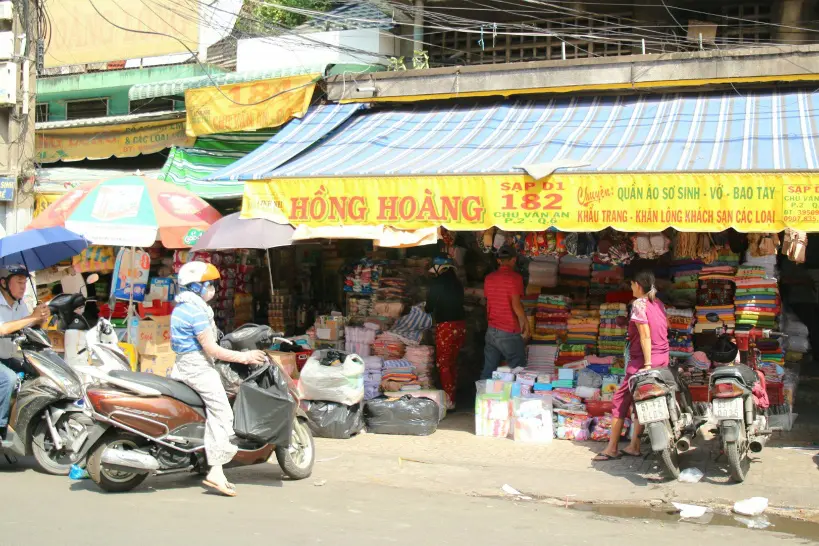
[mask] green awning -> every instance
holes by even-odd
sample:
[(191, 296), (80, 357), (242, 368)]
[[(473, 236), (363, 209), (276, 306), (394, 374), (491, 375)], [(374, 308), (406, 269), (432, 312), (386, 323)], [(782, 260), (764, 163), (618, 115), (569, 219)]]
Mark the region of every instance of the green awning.
[(160, 179), (184, 187), (205, 199), (221, 199), (238, 198), (242, 196), (244, 182), (232, 180), (222, 181), (205, 181), (207, 177), (238, 160), (262, 145), (278, 132), (278, 129), (251, 132), (241, 132), (211, 135), (197, 139), (194, 147), (185, 148), (175, 147), (170, 149), (169, 156), (158, 177)]

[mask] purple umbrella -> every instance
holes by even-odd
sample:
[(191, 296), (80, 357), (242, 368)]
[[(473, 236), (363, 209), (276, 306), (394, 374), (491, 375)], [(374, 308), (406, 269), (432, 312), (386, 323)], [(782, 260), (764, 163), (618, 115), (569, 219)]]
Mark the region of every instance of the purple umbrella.
[[(288, 224), (280, 224), (264, 219), (240, 219), (240, 213), (235, 213), (223, 217), (214, 223), (210, 227), (200, 238), (191, 251), (208, 251), (231, 250), (239, 248), (256, 249), (266, 249), (288, 246), (293, 243), (292, 238), (295, 228)], [(272, 291), (273, 281), (270, 260), (268, 255), (268, 270)]]

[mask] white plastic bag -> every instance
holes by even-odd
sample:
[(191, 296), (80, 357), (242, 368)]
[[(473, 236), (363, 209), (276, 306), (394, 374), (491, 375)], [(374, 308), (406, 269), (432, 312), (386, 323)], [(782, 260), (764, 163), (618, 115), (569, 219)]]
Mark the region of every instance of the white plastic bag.
[(768, 499), (761, 497), (751, 497), (753, 498), (743, 500), (736, 502), (733, 508), (735, 513), (747, 516), (751, 516), (753, 517), (761, 515), (768, 507)]
[(302, 398), (306, 400), (333, 402), (350, 406), (362, 402), (364, 395), (364, 381), (365, 365), (362, 359), (356, 354), (348, 354), (341, 365), (333, 366), (322, 365), (322, 360), (329, 351), (316, 351), (308, 360), (300, 374), (299, 387)]
[(678, 481), (685, 483), (698, 483), (702, 479), (704, 475), (702, 471), (697, 468), (687, 468), (682, 471), (679, 476)]

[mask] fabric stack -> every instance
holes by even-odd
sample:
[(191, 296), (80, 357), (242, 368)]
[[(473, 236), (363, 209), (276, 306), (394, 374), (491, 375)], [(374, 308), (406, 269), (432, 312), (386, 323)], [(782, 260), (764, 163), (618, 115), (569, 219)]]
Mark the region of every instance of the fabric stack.
[(345, 350), (349, 353), (355, 353), (362, 357), (366, 357), (371, 355), (371, 346), (375, 341), (376, 331), (372, 329), (364, 327), (353, 327), (347, 326), (345, 329)]
[(379, 396), (382, 377), (383, 360), (379, 357), (373, 356), (363, 357), (365, 366), (364, 385), (364, 400), (370, 400)]
[(538, 299), (538, 304), (536, 316), (536, 325), (533, 340), (557, 344), (566, 338), (567, 330), (567, 323), (569, 316), (569, 300), (566, 296), (540, 295)]
[(557, 359), (558, 348), (554, 345), (546, 345), (530, 344), (527, 349), (527, 371), (541, 375), (547, 374), (551, 376), (555, 371), (555, 363)]
[(354, 266), (352, 271), (345, 279), (343, 291), (358, 294), (369, 295), (375, 293), (379, 286), (379, 280), (381, 273), (381, 267), (368, 260), (365, 260)]
[(766, 380), (770, 380), (776, 382), (781, 381), (781, 376), (784, 370), (785, 358), (785, 352), (777, 339), (759, 339), (756, 343), (757, 348), (761, 354), (760, 363), (758, 367), (766, 377)]
[(430, 346), (418, 345), (420, 346), (412, 346), (407, 348), (404, 358), (414, 366), (416, 372), (418, 384), (423, 388), (432, 388), (433, 384), (433, 371), (435, 367), (434, 352), (434, 347)]
[(677, 261), (671, 266), (673, 284), (668, 294), (672, 302), (675, 306), (688, 308), (696, 306), (697, 301), (697, 292), (699, 285), (699, 273), (703, 266), (700, 262), (690, 261)]
[(558, 283), (558, 260), (555, 258), (537, 258), (530, 263), (528, 268), (529, 274), (528, 287), (555, 287)]
[(624, 267), (613, 264), (599, 263), (596, 259), (592, 266), (590, 292), (591, 296), (603, 296), (609, 291), (613, 289), (618, 289), (625, 283), (625, 278)]
[[(736, 270), (728, 266), (706, 266), (700, 271), (696, 310), (697, 320), (696, 332), (712, 329), (723, 323), (730, 326), (735, 324), (734, 294), (735, 288), (734, 282)], [(709, 321), (709, 315), (716, 315), (718, 322)]]
[(591, 268), (592, 262), (591, 258), (585, 257), (564, 256), (560, 259), (559, 270), (559, 284), (566, 287), (586, 289), (590, 286), (591, 278)]
[(419, 344), (423, 334), (426, 330), (432, 327), (432, 317), (424, 311), (424, 304), (419, 304), (411, 308), (409, 313), (399, 318), (389, 332), (396, 336), (407, 345), (415, 345)]
[(406, 345), (401, 339), (387, 332), (377, 336), (372, 346), (372, 354), (380, 357), (385, 360), (395, 360), (403, 358), (406, 350)]
[(406, 387), (416, 386), (418, 389), (418, 377), (414, 366), (407, 360), (402, 359), (400, 360), (384, 360), (382, 371), (382, 375), (381, 390), (387, 392), (399, 391)]
[(694, 311), (691, 309), (681, 309), (669, 307), (666, 310), (668, 322), (668, 339), (670, 351), (672, 357), (687, 357), (693, 353), (693, 333)]
[(559, 349), (558, 357), (556, 361), (556, 366), (561, 367), (571, 363), (583, 360), (586, 354), (586, 345), (582, 345), (562, 344)]
[(600, 306), (600, 325), (598, 343), (598, 354), (601, 356), (622, 356), (625, 351), (628, 322), (627, 305), (620, 303), (607, 303)]
[(736, 311), (736, 324), (741, 325), (750, 325), (757, 328), (775, 329), (777, 325), (777, 318), (781, 311), (778, 284), (776, 280), (745, 276), (737, 276), (736, 283), (735, 301)]
[(381, 277), (378, 283), (373, 288), (378, 300), (383, 301), (401, 301), (406, 298), (407, 288), (407, 284), (406, 280), (398, 277)]
[(598, 309), (572, 309), (569, 316), (567, 342), (568, 344), (590, 346), (592, 350), (586, 352), (597, 352), (593, 349), (596, 349), (600, 319), (600, 313)]

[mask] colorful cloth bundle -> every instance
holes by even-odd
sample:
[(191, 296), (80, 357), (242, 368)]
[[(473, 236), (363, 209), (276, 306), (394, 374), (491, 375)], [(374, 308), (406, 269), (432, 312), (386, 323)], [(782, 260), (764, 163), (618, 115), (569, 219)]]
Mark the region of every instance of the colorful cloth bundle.
[[(735, 318), (734, 309), (733, 305), (699, 306), (699, 304), (696, 308), (697, 323), (703, 325), (713, 325), (713, 327), (718, 327), (720, 322), (724, 322), (727, 324), (734, 324)], [(708, 314), (717, 314), (717, 322), (711, 322), (708, 318)]]
[(529, 274), (528, 285), (536, 287), (555, 287), (558, 283), (558, 260), (555, 258), (539, 258), (532, 261), (529, 265)]
[(561, 367), (567, 364), (581, 360), (583, 360), (586, 354), (586, 345), (578, 345), (562, 344), (559, 349), (558, 357), (555, 363), (557, 367)]
[(398, 337), (407, 345), (417, 345), (420, 341), (424, 331), (432, 327), (432, 316), (425, 312), (423, 304), (419, 304), (412, 307), (407, 315), (400, 317), (393, 326), (390, 333)]
[(418, 378), (415, 367), (408, 360), (385, 360), (383, 365), (382, 372), (381, 391), (390, 392), (400, 390), (402, 386), (411, 384), (418, 385)]
[(348, 292), (367, 295), (372, 294), (378, 289), (381, 272), (381, 266), (369, 260), (364, 260), (353, 266), (352, 270), (345, 278), (343, 290)]
[(590, 310), (580, 309), (573, 309), (570, 314), (567, 326), (568, 332), (567, 339), (567, 343), (573, 345), (596, 346), (600, 321), (600, 315), (599, 310), (595, 309)]
[(585, 288), (590, 285), (590, 281), (592, 260), (590, 258), (582, 257), (565, 256), (561, 258), (559, 265), (559, 284), (562, 286)]
[(389, 333), (383, 333), (377, 337), (372, 346), (372, 354), (386, 360), (393, 360), (402, 358), (406, 350), (406, 344), (399, 338)]
[(680, 309), (669, 307), (666, 310), (668, 322), (668, 339), (671, 356), (678, 357), (683, 357), (693, 353), (693, 335), (694, 311), (691, 309)]
[(433, 383), (433, 375), (435, 367), (434, 352), (434, 347), (430, 346), (412, 346), (407, 348), (404, 358), (414, 366), (416, 372), (418, 385), (424, 388), (431, 388)]
[(609, 291), (613, 289), (618, 289), (625, 283), (625, 272), (623, 267), (618, 265), (599, 263), (596, 259), (592, 266), (590, 289), (590, 294), (598, 296), (604, 295)]
[(555, 371), (555, 363), (557, 358), (558, 348), (556, 345), (548, 345), (530, 344), (527, 349), (527, 371), (539, 374), (544, 374), (553, 375)]
[(778, 284), (775, 279), (767, 279), (756, 277), (738, 277), (736, 281), (735, 302), (737, 324), (749, 325), (760, 328), (775, 328), (777, 324), (777, 318), (781, 311)]
[(569, 315), (569, 299), (565, 296), (539, 295), (536, 317), (535, 331), (533, 335), (533, 340), (556, 343), (565, 339), (567, 331), (567, 323)]
[[(613, 419), (612, 414), (607, 414), (602, 417), (597, 417), (592, 420), (591, 440), (594, 441), (607, 442), (611, 437), (611, 431)], [(628, 434), (631, 424), (630, 419), (625, 419), (621, 434), (621, 438), (625, 438)]]
[(600, 306), (600, 325), (598, 339), (598, 354), (601, 356), (622, 356), (625, 351), (628, 321), (627, 314), (627, 305), (620, 303), (608, 303)]

